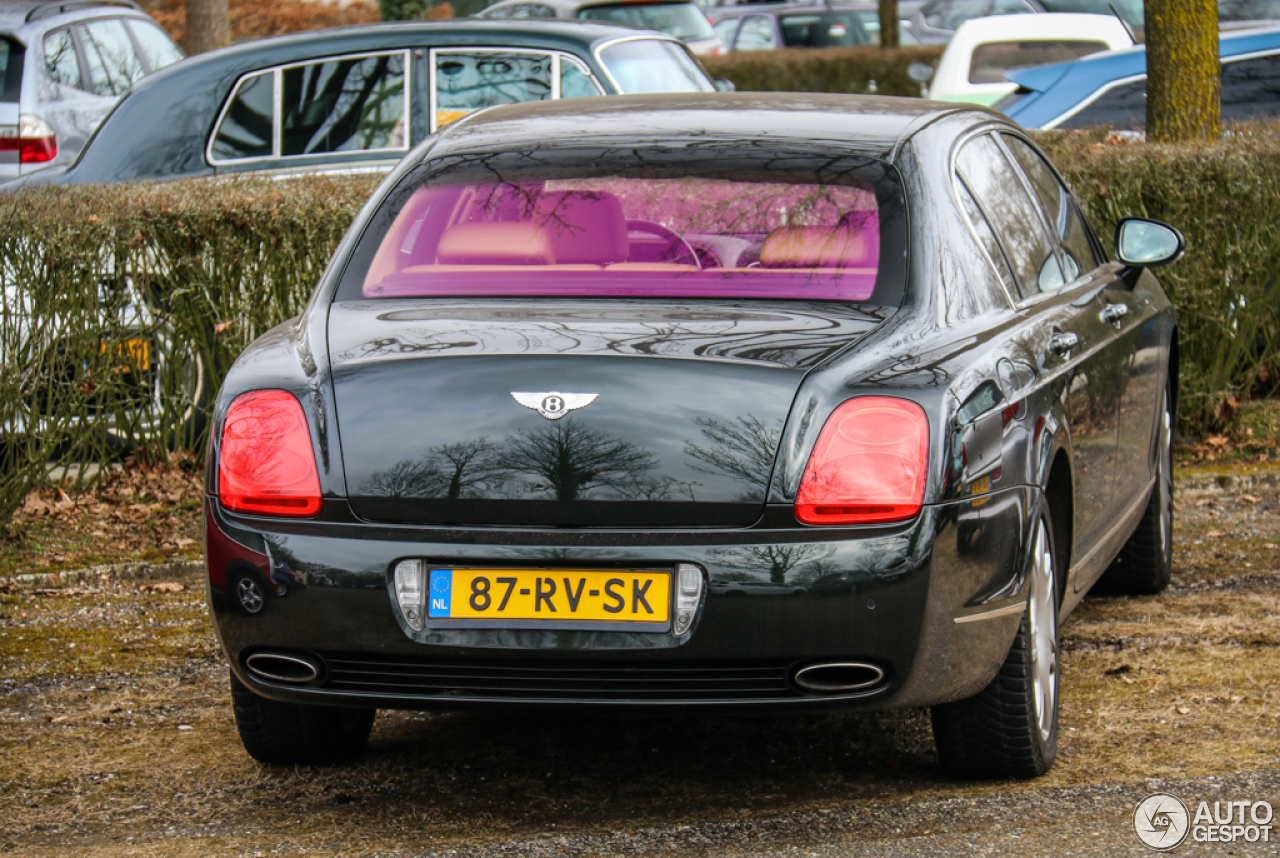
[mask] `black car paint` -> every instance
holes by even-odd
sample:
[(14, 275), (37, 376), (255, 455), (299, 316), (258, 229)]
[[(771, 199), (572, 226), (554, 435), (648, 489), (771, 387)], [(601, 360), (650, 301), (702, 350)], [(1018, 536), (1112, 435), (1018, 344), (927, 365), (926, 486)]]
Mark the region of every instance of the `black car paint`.
[[(1020, 133), (994, 112), (904, 100), (806, 96), (784, 103), (766, 95), (695, 97), (502, 109), (449, 129), (408, 157), (374, 197), (379, 199), (428, 154), (502, 147), (546, 147), (575, 129), (661, 150), (685, 145), (690, 127), (721, 140), (749, 140), (754, 147), (812, 137), (894, 163), (906, 181), (912, 254), (903, 305), (847, 348), (794, 368), (803, 373), (783, 429), (765, 504), (755, 520), (738, 526), (627, 526), (619, 520), (592, 527), (394, 523), (363, 520), (350, 504), (334, 392), (337, 376), (327, 310), (356, 239), (376, 212), (371, 203), (348, 235), (306, 312), (265, 335), (241, 356), (217, 400), (215, 428), (237, 394), (277, 386), (297, 393), (308, 416), (326, 505), (314, 520), (285, 521), (228, 513), (208, 496), (208, 543), (215, 557), (241, 543), (304, 577), (307, 589), (271, 601), (257, 618), (237, 613), (223, 596), (228, 566), (210, 565), (211, 603), (218, 635), (237, 676), (260, 695), (287, 700), (414, 708), (566, 702), (561, 698), (334, 692), (323, 683), (289, 688), (246, 672), (244, 657), (264, 647), (333, 655), (360, 653), (519, 663), (735, 665), (781, 659), (796, 666), (811, 659), (860, 658), (885, 667), (888, 683), (860, 694), (734, 700), (739, 705), (877, 707), (933, 704), (973, 695), (996, 674), (1018, 625), (1017, 614), (965, 622), (1022, 600), (1028, 541), (1050, 477), (1069, 479), (1109, 512), (1110, 528), (1097, 529), (1083, 502), (1057, 521), (1061, 558), (1072, 570), (1061, 582), (1065, 618), (1137, 524), (1154, 472), (1155, 413), (1175, 348), (1172, 309), (1151, 274), (1110, 264), (1065, 290), (1013, 308), (960, 213), (951, 178), (953, 155), (965, 136), (988, 128)], [(710, 584), (699, 618), (685, 636), (524, 630), (410, 630), (398, 614), (390, 587), (390, 566), (406, 556), (444, 563), (570, 567), (694, 562), (704, 567)], [(931, 465), (922, 514), (898, 525), (812, 528), (797, 523), (792, 506), (806, 461), (826, 419), (840, 403), (860, 394), (903, 396), (918, 402), (929, 416)], [(975, 494), (965, 433), (1000, 447), (982, 454), (999, 457), (988, 492)], [(417, 311), (486, 319), (502, 299), (420, 300)], [(699, 301), (700, 311), (714, 314), (824, 312), (817, 305)], [(664, 301), (609, 303), (622, 342)], [(830, 556), (837, 574), (799, 581), (786, 559), (805, 549)], [(719, 705), (713, 699), (630, 700), (623, 696), (575, 700), (579, 705)], [(1109, 301), (1132, 308), (1118, 334), (1093, 323)], [(1049, 347), (1055, 332), (1083, 331), (1082, 347), (1060, 356)], [(1109, 423), (1082, 417), (1080, 402), (1103, 401), (1116, 410)], [(371, 331), (342, 330), (344, 350), (377, 340)], [(618, 363), (691, 359), (634, 355), (585, 358)], [(699, 348), (732, 352), (734, 338), (709, 336)], [(745, 574), (753, 582), (786, 586), (723, 592)], [(990, 397), (995, 382), (997, 406), (974, 413), (975, 397)], [(681, 346), (655, 333), (654, 348)], [(388, 312), (406, 312), (405, 301), (387, 301)], [(1114, 461), (1131, 457), (1130, 469), (1119, 473)], [(550, 309), (557, 300), (526, 302)]]

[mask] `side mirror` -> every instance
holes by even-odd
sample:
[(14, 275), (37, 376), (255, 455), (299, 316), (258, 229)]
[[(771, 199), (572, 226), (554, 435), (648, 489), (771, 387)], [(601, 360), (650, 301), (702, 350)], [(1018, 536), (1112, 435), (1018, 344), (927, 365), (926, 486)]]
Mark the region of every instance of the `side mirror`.
[(907, 73), (910, 78), (922, 84), (928, 82), (934, 75), (935, 71), (934, 67), (922, 62), (912, 62), (907, 69)]
[(722, 78), (715, 78), (713, 81), (716, 91), (721, 92), (736, 92), (736, 86), (733, 81)]
[(1175, 261), (1181, 257), (1185, 248), (1185, 240), (1181, 233), (1170, 225), (1155, 220), (1133, 217), (1125, 217), (1117, 224), (1115, 236), (1115, 251), (1117, 259), (1127, 265), (1137, 267), (1158, 267)]

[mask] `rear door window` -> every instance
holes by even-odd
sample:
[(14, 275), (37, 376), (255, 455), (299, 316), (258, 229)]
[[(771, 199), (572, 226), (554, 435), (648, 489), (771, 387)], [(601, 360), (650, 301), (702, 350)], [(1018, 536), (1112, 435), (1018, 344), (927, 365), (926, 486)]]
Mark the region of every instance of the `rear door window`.
[(219, 119), (208, 153), (209, 161), (214, 164), (265, 158), (291, 158), (360, 152), (399, 151), (408, 148), (407, 52), (398, 51), (333, 58), (309, 63), (298, 63), (242, 77)]
[(1021, 138), (1006, 134), (1001, 137), (1029, 180), (1036, 195), (1051, 221), (1051, 225), (1063, 251), (1064, 276), (1069, 281), (1092, 270), (1105, 261), (1098, 255), (1091, 231), (1071, 195), (1039, 154)]
[(1006, 83), (1005, 72), (1073, 60), (1090, 54), (1108, 49), (1107, 42), (1083, 40), (1028, 40), (985, 43), (977, 46), (972, 53), (968, 81), (975, 84)]
[(126, 23), (134, 37), (143, 60), (150, 71), (155, 71), (183, 59), (184, 55), (163, 30), (149, 22), (130, 18)]
[(969, 141), (961, 150), (957, 164), (965, 184), (969, 187), (1006, 252), (1021, 298), (1027, 299), (1041, 292), (1055, 290), (1066, 282), (1040, 206), (1029, 194), (1018, 171), (991, 136), (985, 133)]
[(90, 68), (92, 90), (100, 95), (118, 96), (124, 94), (134, 82), (146, 73), (127, 30), (120, 18), (88, 22), (82, 29), (82, 43)]
[(405, 84), (405, 53), (397, 52), (290, 66), (282, 69), (280, 106), (282, 113), (281, 156), (285, 157), (354, 151), (364, 151), (405, 148), (407, 140), (405, 123), (408, 112)]

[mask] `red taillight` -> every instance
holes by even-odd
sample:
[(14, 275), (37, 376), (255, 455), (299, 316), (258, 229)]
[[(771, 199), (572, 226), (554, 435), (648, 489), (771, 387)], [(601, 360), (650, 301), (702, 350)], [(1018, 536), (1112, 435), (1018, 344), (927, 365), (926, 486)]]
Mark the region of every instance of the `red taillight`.
[(322, 506), (318, 477), (310, 435), (300, 402), (290, 393), (282, 390), (263, 390), (243, 394), (232, 403), (225, 419), (218, 456), (218, 498), (226, 508), (237, 511), (277, 516), (311, 516), (319, 512)]
[(815, 525), (859, 524), (901, 521), (915, 516), (921, 509), (927, 472), (928, 450), (928, 424), (922, 408), (911, 401), (889, 397), (867, 396), (846, 401), (827, 419), (807, 466), (796, 498), (796, 517), (803, 523)]
[(57, 144), (56, 135), (52, 127), (39, 116), (24, 114), (19, 117), (19, 124), (15, 126), (0, 126), (0, 151), (18, 151), (20, 163), (42, 163), (51, 161), (57, 156)]

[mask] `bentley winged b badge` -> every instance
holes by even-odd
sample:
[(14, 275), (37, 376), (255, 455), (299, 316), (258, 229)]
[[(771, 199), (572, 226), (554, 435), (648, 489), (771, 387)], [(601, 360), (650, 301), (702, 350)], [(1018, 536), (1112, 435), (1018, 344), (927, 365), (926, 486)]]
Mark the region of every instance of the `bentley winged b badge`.
[(566, 393), (553, 391), (551, 392), (511, 392), (512, 397), (520, 404), (536, 411), (546, 419), (557, 420), (574, 410), (580, 409), (592, 403), (600, 395), (595, 393)]

